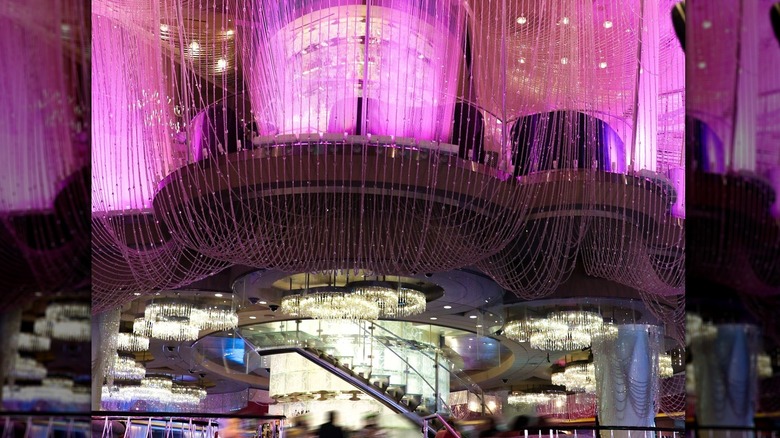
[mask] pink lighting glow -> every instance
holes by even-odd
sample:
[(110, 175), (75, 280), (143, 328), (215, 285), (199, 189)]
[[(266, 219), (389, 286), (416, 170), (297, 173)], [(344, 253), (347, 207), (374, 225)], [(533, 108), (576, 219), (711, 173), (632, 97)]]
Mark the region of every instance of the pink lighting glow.
[(0, 118), (0, 187), (0, 212), (23, 211), (51, 209), (59, 184), (79, 166), (72, 140), (73, 111), (68, 98), (68, 79), (64, 66), (64, 47), (58, 33), (50, 29), (60, 29), (62, 17), (58, 9), (45, 0), (22, 1), (14, 0), (0, 7), (0, 54), (3, 76), (0, 94), (4, 103)]
[[(246, 75), (249, 79), (251, 96), (262, 134), (336, 133), (393, 135), (428, 140), (449, 141), (457, 86), (457, 75), (462, 54), (460, 50), (464, 20), (462, 8), (449, 0), (423, 9), (418, 1), (374, 1), (365, 6), (350, 1), (308, 2), (294, 9), (281, 2), (268, 0), (258, 10), (252, 32), (252, 44), (244, 51)], [(300, 10), (313, 11), (302, 16), (296, 15)]]
[[(92, 210), (105, 212), (149, 209), (156, 184), (168, 173), (171, 150), (170, 110), (166, 101), (160, 45), (151, 37), (130, 31), (130, 24), (121, 22), (121, 17), (113, 16), (109, 9), (93, 9), (93, 74), (92, 95), (93, 99)], [(159, 16), (150, 14), (147, 24), (158, 33)]]

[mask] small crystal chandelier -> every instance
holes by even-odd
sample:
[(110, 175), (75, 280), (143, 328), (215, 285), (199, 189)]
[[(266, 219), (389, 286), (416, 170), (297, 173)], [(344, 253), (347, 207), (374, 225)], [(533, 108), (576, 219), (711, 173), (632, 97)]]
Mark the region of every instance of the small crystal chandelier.
[(37, 335), (65, 341), (76, 342), (87, 342), (91, 339), (90, 334), (90, 308), (88, 304), (72, 303), (53, 303), (46, 307), (45, 317), (36, 319), (33, 328), (33, 332)]
[(354, 294), (365, 297), (377, 303), (379, 307), (379, 317), (384, 318), (403, 318), (419, 314), (425, 312), (427, 303), (426, 299), (426, 295), (422, 292), (400, 284), (396, 287), (392, 287), (386, 282), (367, 282), (358, 282), (349, 284)]
[(672, 377), (674, 373), (672, 363), (672, 359), (671, 355), (667, 354), (660, 354), (658, 358), (659, 372), (659, 377), (663, 379)]
[(201, 329), (208, 330), (216, 330), (220, 331), (229, 330), (236, 328), (238, 324), (238, 313), (229, 306), (207, 306), (202, 309), (205, 314), (205, 320), (201, 326)]
[(133, 333), (140, 336), (170, 341), (182, 342), (198, 340), (200, 328), (186, 320), (166, 320), (162, 319), (154, 320), (148, 320), (145, 318), (136, 318), (133, 325)]
[(41, 380), (45, 378), (47, 374), (47, 369), (41, 364), (34, 359), (20, 356), (17, 354), (15, 358), (13, 369), (11, 373), (17, 380)]
[(26, 352), (34, 352), (49, 351), (51, 344), (51, 339), (48, 337), (20, 331), (18, 339), (18, 350)]
[(515, 392), (510, 394), (507, 401), (510, 405), (517, 406), (534, 406), (553, 402), (557, 404), (561, 402), (565, 404), (566, 397), (566, 393), (561, 391), (544, 391), (540, 392)]
[(310, 289), (305, 293), (296, 293), (283, 297), (281, 301), (281, 309), (283, 313), (295, 317), (332, 320), (339, 319), (362, 320), (375, 320), (379, 318), (380, 310), (379, 305), (374, 301), (364, 296), (352, 293), (348, 288), (328, 286)]
[(138, 335), (134, 333), (129, 333), (119, 332), (117, 338), (117, 350), (124, 352), (136, 352), (147, 351), (149, 348), (150, 337)]
[(135, 361), (132, 357), (123, 355), (115, 354), (114, 365), (112, 373), (113, 377), (118, 380), (123, 380), (140, 381), (145, 377), (146, 371), (145, 367), (141, 364)]
[(205, 398), (207, 394), (205, 389), (199, 387), (174, 384), (171, 390), (171, 397), (170, 402), (176, 404), (193, 405), (197, 405)]
[(576, 392), (595, 393), (596, 389), (595, 366), (591, 363), (574, 362), (566, 365), (564, 371), (553, 373), (551, 379), (554, 385), (564, 386), (568, 392)]
[(591, 345), (592, 336), (602, 333), (604, 325), (602, 317), (598, 313), (587, 311), (554, 311), (544, 318), (529, 318), (511, 321), (505, 325), (504, 331), (506, 336), (518, 342), (529, 342), (531, 348), (549, 351), (570, 351), (585, 348)]

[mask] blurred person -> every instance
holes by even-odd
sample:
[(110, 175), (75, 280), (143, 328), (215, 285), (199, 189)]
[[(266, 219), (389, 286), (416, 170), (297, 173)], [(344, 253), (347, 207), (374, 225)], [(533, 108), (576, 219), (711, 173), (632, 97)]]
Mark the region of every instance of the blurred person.
[(485, 428), (477, 435), (481, 438), (486, 438), (498, 436), (499, 432), (496, 422), (495, 418), (491, 417), (486, 417), (486, 423)]
[(293, 438), (307, 438), (310, 436), (310, 432), (308, 423), (308, 419), (305, 415), (301, 415), (294, 420), (295, 424), (287, 430), (286, 436)]
[(337, 419), (337, 415), (336, 411), (330, 411), (328, 414), (329, 421), (321, 425), (318, 434), (318, 438), (345, 438), (346, 436), (343, 429), (336, 424)]
[(365, 417), (365, 427), (355, 436), (361, 438), (385, 438), (386, 434), (378, 425), (378, 418), (376, 414), (371, 414)]

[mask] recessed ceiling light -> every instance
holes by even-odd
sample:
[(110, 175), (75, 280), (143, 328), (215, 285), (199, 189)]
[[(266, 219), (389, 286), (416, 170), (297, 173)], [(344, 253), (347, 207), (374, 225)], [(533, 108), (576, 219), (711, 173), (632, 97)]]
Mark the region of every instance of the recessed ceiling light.
[(476, 319), (477, 317), (476, 315), (472, 315), (468, 317), (471, 319)]
[(605, 69), (607, 66), (607, 62), (601, 62), (599, 65), (599, 66), (601, 69)]
[(221, 293), (215, 293), (214, 296), (217, 297), (221, 297), (224, 295)]
[(604, 21), (603, 26), (604, 28), (608, 29), (613, 27), (613, 25), (612, 21), (606, 20), (608, 21)]
[(253, 320), (257, 318), (256, 316), (248, 316), (250, 317), (248, 318)]
[(225, 58), (220, 58), (219, 60), (218, 58), (217, 64), (216, 66), (218, 70), (225, 70), (227, 66), (227, 60), (223, 59)]
[(453, 307), (449, 305), (446, 305), (442, 307), (445, 309), (450, 309)]
[(136, 292), (132, 294), (135, 296), (140, 296), (141, 294), (140, 292)]
[(435, 317), (430, 317), (430, 320), (436, 320), (439, 318)]
[(251, 331), (256, 330), (252, 327), (250, 327), (249, 330), (253, 330)]
[(259, 301), (259, 304), (264, 305), (268, 304), (267, 303), (267, 301)]
[(527, 23), (527, 18), (524, 16), (519, 16), (516, 20), (517, 23), (519, 24), (523, 24)]
[(476, 326), (477, 328), (481, 328), (483, 326), (481, 324), (477, 324)]

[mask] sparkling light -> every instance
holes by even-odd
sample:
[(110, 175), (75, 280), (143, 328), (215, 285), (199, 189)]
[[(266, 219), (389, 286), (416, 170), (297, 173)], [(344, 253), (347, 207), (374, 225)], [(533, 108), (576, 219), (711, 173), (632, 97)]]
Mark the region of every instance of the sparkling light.
[(225, 306), (213, 306), (205, 309), (206, 317), (205, 321), (201, 326), (202, 329), (211, 330), (229, 330), (237, 327), (239, 318), (237, 313), (229, 307)]
[(563, 372), (553, 373), (551, 377), (552, 383), (559, 386), (565, 386), (567, 391), (576, 392), (595, 393), (596, 389), (595, 374), (595, 366), (591, 363), (576, 363), (567, 365)]
[(340, 288), (322, 288), (326, 290), (314, 291), (303, 294), (294, 294), (284, 297), (281, 302), (282, 313), (296, 317), (331, 320), (332, 319), (375, 320), (379, 318), (380, 309), (378, 303), (367, 298), (347, 291)]
[(607, 29), (614, 27), (613, 26), (613, 22), (608, 20), (606, 20), (605, 22), (604, 20), (603, 27)]
[(117, 340), (117, 350), (122, 351), (132, 352), (147, 351), (149, 348), (149, 343), (150, 341), (148, 337), (139, 335), (132, 333), (118, 333)]
[(115, 379), (122, 380), (126, 380), (139, 381), (145, 377), (146, 371), (145, 367), (141, 364), (137, 362), (131, 357), (116, 354), (114, 360), (114, 365), (112, 374)]
[(353, 293), (366, 298), (377, 303), (380, 309), (379, 316), (385, 318), (402, 318), (419, 314), (425, 312), (427, 303), (425, 294), (419, 291), (407, 287), (394, 288), (376, 285), (361, 285), (353, 289)]
[(604, 69), (608, 66), (607, 62), (606, 62), (602, 61), (604, 62), (600, 62), (599, 67), (602, 69)]
[(524, 16), (519, 16), (516, 20), (517, 23), (520, 24), (526, 24), (527, 22), (527, 18)]
[(673, 376), (673, 372), (672, 361), (671, 355), (665, 354), (660, 354), (658, 360), (659, 370), (659, 374), (660, 378), (668, 378)]
[(514, 393), (509, 394), (507, 401), (510, 405), (517, 406), (532, 406), (549, 403), (554, 400), (563, 399), (564, 403), (565, 401), (566, 394), (558, 391), (548, 391), (544, 392)]
[(50, 349), (51, 339), (46, 336), (42, 336), (31, 333), (21, 332), (18, 338), (18, 351), (33, 352), (47, 351)]

